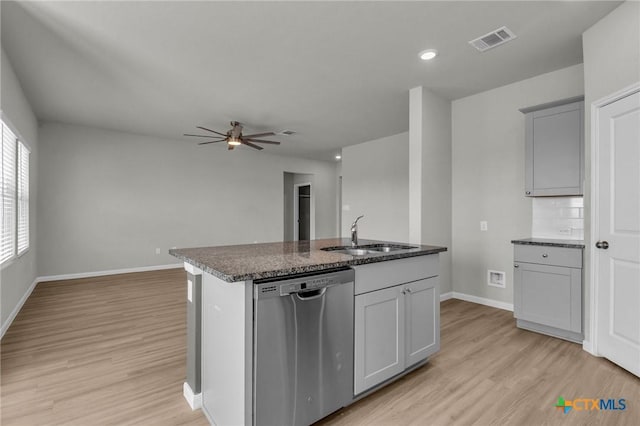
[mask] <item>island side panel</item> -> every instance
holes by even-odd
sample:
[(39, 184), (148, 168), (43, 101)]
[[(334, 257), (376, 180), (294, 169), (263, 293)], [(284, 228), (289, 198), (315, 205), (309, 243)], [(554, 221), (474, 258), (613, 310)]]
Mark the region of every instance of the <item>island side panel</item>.
[[(195, 396), (201, 393), (201, 301), (202, 279), (201, 273), (195, 275), (189, 272), (187, 274), (188, 285), (187, 296), (187, 383)], [(192, 409), (199, 408), (192, 406)]]
[(203, 411), (212, 424), (221, 425), (252, 425), (252, 383), (253, 323), (253, 282), (249, 281), (229, 283), (205, 272), (203, 276), (202, 289), (202, 359), (202, 373), (201, 382)]
[(187, 301), (186, 320), (187, 324), (186, 337), (187, 348), (186, 361), (186, 380), (183, 387), (183, 394), (192, 410), (201, 409), (201, 298), (202, 270), (190, 264), (185, 262), (183, 267), (187, 273)]

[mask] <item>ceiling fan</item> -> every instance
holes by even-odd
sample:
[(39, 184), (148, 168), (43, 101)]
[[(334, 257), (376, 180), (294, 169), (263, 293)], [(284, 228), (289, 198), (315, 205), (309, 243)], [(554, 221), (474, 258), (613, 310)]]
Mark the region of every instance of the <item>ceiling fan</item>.
[(215, 134), (213, 135), (184, 134), (184, 136), (207, 138), (213, 138), (214, 140), (199, 143), (198, 145), (202, 145), (221, 142), (226, 142), (229, 150), (233, 150), (236, 146), (245, 145), (258, 150), (262, 150), (263, 146), (256, 145), (256, 143), (279, 145), (281, 142), (259, 139), (255, 138), (277, 135), (275, 132), (266, 132), (247, 135), (243, 135), (242, 132), (243, 127), (238, 121), (230, 121), (232, 128), (225, 133), (223, 133), (200, 126), (196, 126), (197, 128)]

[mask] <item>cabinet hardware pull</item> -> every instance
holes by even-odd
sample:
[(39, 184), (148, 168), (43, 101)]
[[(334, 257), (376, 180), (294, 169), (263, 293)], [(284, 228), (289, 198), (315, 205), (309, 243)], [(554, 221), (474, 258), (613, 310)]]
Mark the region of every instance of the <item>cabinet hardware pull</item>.
[(411, 293), (412, 292), (411, 288), (408, 288), (406, 289), (407, 293)]
[(519, 266), (520, 265), (516, 264), (515, 263), (514, 268), (519, 268)]
[(606, 241), (600, 241), (596, 242), (595, 246), (600, 249), (608, 249), (609, 245), (610, 244)]
[(526, 195), (530, 195), (532, 193), (530, 191), (526, 191)]
[(549, 254), (546, 253), (542, 254), (543, 259), (544, 258), (547, 258), (549, 256), (547, 255)]

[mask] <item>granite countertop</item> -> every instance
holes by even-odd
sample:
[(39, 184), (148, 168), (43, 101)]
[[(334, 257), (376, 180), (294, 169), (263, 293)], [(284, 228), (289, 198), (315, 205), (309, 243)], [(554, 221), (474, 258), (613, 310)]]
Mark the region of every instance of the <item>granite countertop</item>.
[(510, 241), (514, 244), (527, 245), (552, 246), (554, 247), (573, 248), (584, 249), (585, 245), (583, 240), (571, 240), (553, 239), (531, 238), (526, 238), (524, 239), (518, 239)]
[[(303, 273), (320, 271), (342, 267), (433, 254), (446, 251), (447, 247), (398, 243), (389, 243), (414, 246), (415, 248), (385, 253), (379, 253), (357, 256), (322, 250), (322, 248), (340, 246), (350, 246), (350, 239), (335, 238), (309, 241), (295, 241), (240, 245), (174, 249), (168, 250), (170, 254), (227, 282), (234, 282), (284, 276)], [(387, 243), (382, 241), (359, 239), (359, 246), (371, 244)]]

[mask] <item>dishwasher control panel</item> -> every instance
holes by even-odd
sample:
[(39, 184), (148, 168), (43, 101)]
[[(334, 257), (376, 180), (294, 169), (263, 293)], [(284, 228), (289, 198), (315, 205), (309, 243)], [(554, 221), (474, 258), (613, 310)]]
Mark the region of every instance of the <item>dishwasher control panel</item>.
[(275, 280), (270, 279), (255, 283), (255, 288), (254, 297), (257, 299), (282, 296), (316, 290), (348, 282), (353, 282), (353, 270), (350, 269), (320, 274), (310, 275), (287, 279)]
[(283, 295), (305, 291), (318, 289), (324, 287), (332, 285), (337, 283), (337, 280), (327, 277), (317, 278), (309, 277), (309, 279), (303, 282), (299, 282), (295, 283), (282, 285), (280, 288), (280, 294)]

